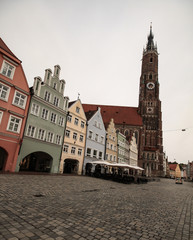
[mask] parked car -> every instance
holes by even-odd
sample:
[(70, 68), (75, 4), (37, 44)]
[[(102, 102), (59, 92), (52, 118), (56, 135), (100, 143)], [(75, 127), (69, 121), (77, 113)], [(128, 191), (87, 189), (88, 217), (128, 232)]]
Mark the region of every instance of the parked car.
[(182, 183), (182, 178), (176, 178), (175, 181), (176, 184), (182, 184), (183, 182)]

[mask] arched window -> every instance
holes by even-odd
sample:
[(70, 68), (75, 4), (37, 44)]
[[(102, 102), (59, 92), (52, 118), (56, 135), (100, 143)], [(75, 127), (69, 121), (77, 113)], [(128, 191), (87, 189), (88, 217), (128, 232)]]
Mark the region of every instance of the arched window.
[(135, 131), (136, 144), (137, 143), (138, 145), (138, 131)]
[(151, 64), (153, 62), (153, 58), (151, 56), (150, 61)]
[(149, 77), (150, 81), (152, 78), (152, 74), (150, 74)]
[(129, 131), (127, 130), (126, 129), (124, 135), (127, 136), (129, 135)]

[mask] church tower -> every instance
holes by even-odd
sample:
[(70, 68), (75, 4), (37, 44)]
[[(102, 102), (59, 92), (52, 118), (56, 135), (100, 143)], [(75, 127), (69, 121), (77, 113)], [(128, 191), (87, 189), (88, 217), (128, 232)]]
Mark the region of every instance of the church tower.
[(140, 81), (139, 100), (138, 112), (141, 116), (143, 120), (144, 132), (142, 135), (142, 153), (139, 157), (139, 162), (140, 166), (144, 168), (146, 176), (163, 176), (163, 157), (162, 134), (162, 123), (161, 102), (159, 98), (159, 91), (158, 68), (158, 56), (157, 47), (154, 43), (154, 36), (152, 32), (152, 26), (150, 26), (150, 32), (148, 36), (148, 40), (146, 46), (143, 51), (142, 64)]

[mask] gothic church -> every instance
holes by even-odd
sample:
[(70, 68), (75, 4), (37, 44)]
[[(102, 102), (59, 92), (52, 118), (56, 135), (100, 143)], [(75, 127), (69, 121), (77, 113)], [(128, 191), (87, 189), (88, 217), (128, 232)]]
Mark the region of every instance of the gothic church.
[(117, 131), (119, 131), (123, 134), (129, 139), (134, 132), (138, 146), (138, 165), (146, 170), (144, 172), (146, 176), (163, 176), (163, 156), (162, 133), (162, 121), (161, 102), (159, 98), (158, 64), (158, 56), (157, 47), (154, 43), (154, 36), (152, 32), (152, 27), (150, 27), (150, 31), (147, 42), (146, 47), (143, 51), (141, 74), (139, 88), (139, 103), (138, 107), (128, 107), (116, 106), (104, 105), (82, 104), (85, 112), (96, 110), (100, 106), (104, 124), (109, 123), (113, 117), (115, 125)]

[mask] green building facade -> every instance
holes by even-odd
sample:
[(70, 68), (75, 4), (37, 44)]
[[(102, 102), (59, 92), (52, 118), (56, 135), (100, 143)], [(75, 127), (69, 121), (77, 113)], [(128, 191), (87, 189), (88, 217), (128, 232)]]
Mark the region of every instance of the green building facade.
[(32, 171), (43, 172), (58, 173), (60, 163), (65, 129), (66, 125), (66, 121), (68, 109), (68, 97), (64, 97), (65, 80), (59, 79), (60, 75), (60, 65), (55, 65), (53, 74), (50, 69), (45, 69), (45, 76), (43, 82), (40, 77), (34, 77), (34, 86), (30, 89), (31, 91), (31, 100), (26, 124), (24, 133), (23, 142), (21, 143), (20, 154), (19, 152), (16, 168), (16, 172), (21, 171)]

